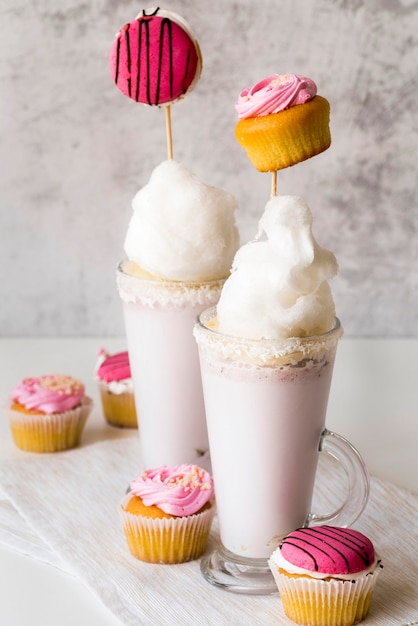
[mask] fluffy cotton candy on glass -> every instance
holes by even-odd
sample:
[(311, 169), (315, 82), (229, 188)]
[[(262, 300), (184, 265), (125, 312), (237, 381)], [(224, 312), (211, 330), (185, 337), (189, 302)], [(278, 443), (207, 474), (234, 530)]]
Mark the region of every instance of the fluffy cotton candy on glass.
[(219, 331), (225, 334), (257, 339), (265, 338), (272, 339), (310, 336), (323, 333), (333, 328), (335, 321), (335, 306), (328, 282), (337, 272), (337, 263), (333, 253), (320, 247), (312, 232), (312, 213), (303, 198), (292, 196), (275, 196), (269, 200), (259, 224), (259, 232), (255, 240), (241, 247), (235, 256), (231, 275), (226, 281), (217, 307)]
[(239, 234), (235, 223), (236, 199), (230, 194), (220, 189), (202, 182), (184, 166), (175, 160), (166, 160), (155, 168), (148, 183), (137, 193), (132, 202), (133, 214), (130, 221), (124, 247), (127, 257), (152, 275), (175, 281), (203, 281), (224, 278), (228, 275), (234, 255), (239, 243)]

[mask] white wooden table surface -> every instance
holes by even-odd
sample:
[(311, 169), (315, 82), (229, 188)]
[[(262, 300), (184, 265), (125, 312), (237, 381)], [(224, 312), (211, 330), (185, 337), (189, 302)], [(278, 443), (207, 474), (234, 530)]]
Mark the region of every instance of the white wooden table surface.
[[(344, 338), (339, 347), (328, 411), (327, 427), (345, 436), (360, 450), (372, 475), (418, 493), (418, 340), (354, 340)], [(74, 623), (105, 626), (120, 626), (120, 622), (106, 610), (93, 594), (76, 579), (54, 568), (1, 547), (0, 552), (0, 625), (5, 626), (66, 626)], [(113, 352), (125, 348), (124, 339), (69, 339), (0, 339), (0, 399), (5, 399), (10, 389), (25, 376), (58, 372), (71, 374), (83, 380), (89, 393), (97, 403), (83, 435), (86, 441), (132, 436), (132, 432), (109, 428), (100, 414), (100, 406), (93, 375), (97, 349), (102, 346)], [(24, 454), (14, 447), (9, 431), (5, 411), (0, 412), (0, 461), (21, 458)]]

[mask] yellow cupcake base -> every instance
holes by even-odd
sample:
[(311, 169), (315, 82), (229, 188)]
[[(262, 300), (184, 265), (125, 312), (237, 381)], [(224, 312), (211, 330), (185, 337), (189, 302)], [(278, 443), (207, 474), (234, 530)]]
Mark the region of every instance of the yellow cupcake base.
[(353, 626), (365, 619), (369, 611), (372, 596), (379, 572), (379, 568), (363, 576), (354, 578), (355, 582), (333, 579), (323, 580), (306, 577), (288, 576), (272, 569), (278, 587), (283, 608), (287, 616), (297, 624), (308, 626)]
[(126, 511), (126, 507), (133, 494), (127, 494), (119, 507), (120, 519), (130, 552), (137, 559), (151, 563), (168, 564), (180, 563), (196, 559), (202, 555), (206, 548), (208, 540), (215, 509), (213, 504), (209, 507), (196, 514), (185, 517), (175, 517), (153, 518), (133, 514)]
[(237, 124), (235, 130), (235, 135), (238, 142), (246, 151), (248, 157), (256, 168), (261, 172), (276, 171), (288, 167), (310, 158), (326, 150), (331, 145), (331, 138), (329, 126), (330, 110), (329, 102), (324, 98), (317, 95), (312, 100), (277, 113), (258, 117), (241, 119)]
[(9, 409), (9, 425), (14, 442), (17, 447), (25, 451), (41, 453), (58, 452), (76, 447), (79, 443), (84, 426), (92, 408), (92, 400), (85, 396), (80, 406), (65, 412), (47, 415), (48, 414), (32, 413)]
[(133, 392), (125, 392), (121, 394), (116, 394), (109, 390), (105, 383), (99, 383), (99, 388), (102, 407), (104, 419), (112, 426), (123, 428), (138, 428), (137, 416), (136, 411), (134, 396)]

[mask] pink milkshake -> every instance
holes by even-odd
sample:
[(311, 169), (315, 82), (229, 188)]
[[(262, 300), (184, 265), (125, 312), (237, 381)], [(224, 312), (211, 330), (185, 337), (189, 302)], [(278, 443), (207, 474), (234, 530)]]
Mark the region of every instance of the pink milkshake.
[[(222, 543), (230, 552), (251, 558), (268, 558), (282, 536), (293, 529), (304, 525), (309, 516), (321, 434), (325, 425), (325, 417), (337, 342), (342, 333), (338, 320), (334, 329), (314, 343), (315, 353), (310, 355), (306, 344), (299, 343), (306, 352), (275, 357), (284, 344), (279, 340), (260, 340), (261, 349), (270, 354), (267, 363), (259, 360), (260, 350), (256, 342), (249, 340), (236, 341), (211, 331), (200, 341), (201, 360), (211, 452)], [(221, 354), (227, 340), (239, 357)], [(212, 314), (216, 312), (212, 309), (200, 316), (201, 323), (206, 326), (208, 313)]]
[[(266, 562), (282, 537), (296, 528), (312, 523), (311, 504), (319, 452), (324, 447), (340, 460), (350, 477), (351, 486), (344, 507), (327, 518), (340, 525), (352, 523), (364, 508), (368, 494), (368, 477), (361, 458), (348, 442), (325, 429), (326, 411), (337, 344), (342, 334), (328, 282), (338, 270), (334, 255), (317, 244), (312, 233), (312, 218), (309, 208), (300, 198), (286, 196), (271, 198), (261, 219), (258, 238), (240, 249), (235, 256), (231, 276), (225, 283), (218, 305), (201, 313), (194, 332), (199, 348), (207, 422), (222, 547), (202, 562), (202, 570), (208, 581), (234, 591), (253, 593), (264, 593), (277, 590)], [(315, 515), (316, 522), (325, 519)]]
[(156, 467), (160, 465), (177, 465), (183, 462), (198, 464), (206, 470), (211, 470), (208, 440), (198, 354), (192, 331), (197, 315), (208, 305), (216, 303), (219, 298), (223, 280), (208, 281), (200, 284), (151, 280), (137, 275), (128, 261), (118, 267), (118, 285), (123, 304), (125, 327), (135, 393), (135, 401), (140, 431), (141, 461), (143, 468)]

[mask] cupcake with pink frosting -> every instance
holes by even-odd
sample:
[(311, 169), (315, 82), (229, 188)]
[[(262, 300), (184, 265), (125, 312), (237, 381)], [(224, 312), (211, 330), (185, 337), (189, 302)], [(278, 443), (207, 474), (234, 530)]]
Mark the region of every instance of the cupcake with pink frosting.
[(103, 413), (105, 419), (110, 425), (119, 427), (138, 428), (133, 386), (128, 352), (124, 351), (111, 355), (104, 349), (100, 349), (98, 355), (98, 360), (96, 366), (96, 378), (98, 383)]
[(84, 385), (79, 380), (67, 375), (54, 374), (37, 377), (26, 378), (12, 390), (8, 414), (11, 432), (16, 446), (25, 451), (38, 452), (57, 452), (78, 446), (83, 429), (92, 407), (92, 400), (85, 395)]
[(172, 467), (164, 466), (145, 471), (130, 483), (131, 491), (126, 494), (119, 507), (121, 521), (130, 552), (136, 558), (146, 562), (168, 564), (186, 562), (197, 558), (205, 551), (215, 511), (213, 479), (207, 471), (195, 465), (184, 464)]
[(245, 150), (249, 159), (258, 170), (264, 172), (273, 172), (296, 164), (327, 150), (331, 143), (329, 124), (330, 118), (330, 105), (327, 99), (317, 94), (317, 87), (314, 81), (309, 78), (295, 74), (274, 74), (245, 89), (240, 93), (235, 106), (239, 119), (235, 129), (235, 136), (238, 142)]
[(326, 526), (317, 526), (309, 528), (301, 528), (289, 534), (281, 543), (269, 559), (269, 564), (277, 584), (284, 611), (288, 617), (298, 624), (309, 626), (352, 626), (365, 619), (369, 611), (372, 596), (382, 564), (375, 552), (373, 543), (364, 535), (355, 529)]

